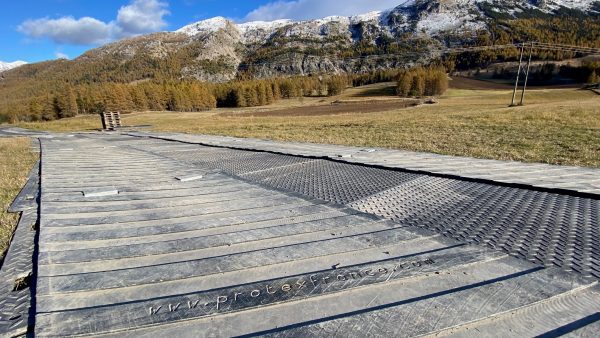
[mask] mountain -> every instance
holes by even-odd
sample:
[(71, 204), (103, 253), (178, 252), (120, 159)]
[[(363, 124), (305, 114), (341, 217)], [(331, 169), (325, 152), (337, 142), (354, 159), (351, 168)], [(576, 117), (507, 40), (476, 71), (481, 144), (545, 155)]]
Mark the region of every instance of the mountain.
[[(513, 20), (550, 19), (558, 17), (597, 18), (600, 13), (600, 2), (592, 0), (505, 0), (415, 0), (403, 2), (393, 9), (349, 17), (333, 16), (320, 19), (302, 21), (280, 20), (269, 22), (250, 22), (238, 24), (223, 17), (218, 17), (190, 24), (174, 32), (165, 32), (121, 41), (90, 51), (78, 59), (91, 62), (95, 60), (117, 58), (122, 62), (130, 61), (145, 68), (149, 64), (169, 64), (177, 69), (168, 69), (169, 77), (215, 82), (231, 80), (248, 71), (254, 76), (265, 77), (295, 74), (360, 72), (400, 66), (427, 60), (429, 49), (455, 45), (478, 44), (482, 32), (490, 33), (492, 27), (502, 21)], [(352, 57), (378, 54), (401, 54), (405, 57), (370, 62)], [(140, 56), (151, 60), (139, 61)]]
[(598, 8), (593, 5), (598, 0), (536, 0), (530, 1), (508, 0), (441, 0), (436, 1), (418, 0), (404, 1), (396, 8), (380, 12), (372, 12), (351, 17), (333, 16), (321, 19), (295, 22), (288, 20), (250, 22), (237, 24), (223, 17), (217, 17), (188, 25), (176, 31), (191, 36), (205, 35), (230, 28), (236, 31), (242, 43), (265, 43), (280, 30), (285, 30), (286, 37), (325, 38), (332, 35), (343, 35), (354, 40), (362, 38), (359, 29), (361, 24), (372, 25), (376, 33), (385, 34), (391, 37), (397, 36), (399, 32), (424, 33), (430, 36), (445, 32), (471, 31), (485, 28), (489, 18), (496, 14), (514, 18), (538, 15), (551, 15), (565, 9), (594, 12), (598, 13)]
[[(245, 76), (264, 77), (326, 73), (366, 72), (375, 70), (406, 66), (435, 57), (430, 50), (450, 46), (510, 43), (521, 40), (534, 40), (575, 44), (588, 43), (598, 45), (598, 31), (595, 26), (585, 30), (580, 29), (581, 20), (591, 21), (593, 25), (600, 22), (600, 0), (409, 0), (401, 3), (393, 9), (349, 17), (335, 16), (320, 19), (300, 21), (280, 20), (269, 22), (250, 22), (238, 24), (221, 16), (194, 23), (172, 32), (156, 33), (118, 41), (89, 51), (73, 61), (60, 60), (44, 64), (45, 69), (35, 69), (34, 76), (41, 76), (66, 77), (72, 82), (129, 82), (150, 79), (192, 79), (211, 82), (222, 82)], [(398, 57), (368, 59), (368, 55), (394, 54)], [(568, 31), (569, 34), (549, 36), (552, 31)], [(557, 20), (557, 18), (571, 18), (572, 20)]]
[(0, 61), (0, 73), (14, 68), (19, 67), (23, 65), (27, 64), (27, 62), (21, 61), (9, 62), (4, 62)]

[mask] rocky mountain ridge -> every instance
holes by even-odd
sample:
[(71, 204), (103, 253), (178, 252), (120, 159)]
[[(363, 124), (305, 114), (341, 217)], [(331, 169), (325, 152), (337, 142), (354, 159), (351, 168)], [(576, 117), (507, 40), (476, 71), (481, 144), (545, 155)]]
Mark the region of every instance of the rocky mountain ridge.
[[(436, 0), (410, 0), (404, 2), (392, 9), (385, 11), (376, 11), (348, 17), (340, 16), (333, 16), (312, 20), (294, 21), (285, 19), (268, 22), (263, 21), (249, 22), (238, 24), (224, 17), (216, 17), (201, 21), (182, 27), (174, 32), (195, 36), (214, 33), (222, 29), (231, 29), (238, 30), (242, 43), (266, 43), (270, 37), (281, 29), (285, 29), (286, 36), (319, 38), (329, 36), (336, 33), (349, 35), (353, 38), (359, 38), (355, 31), (360, 24), (369, 24), (374, 26), (381, 32), (393, 36), (400, 31), (407, 32), (421, 33), (426, 32), (430, 36), (436, 33), (453, 31), (458, 29), (467, 30), (480, 29), (485, 27), (486, 15), (481, 6), (496, 12), (512, 16), (516, 18), (528, 11), (535, 11), (546, 14), (551, 14), (561, 9), (571, 9), (583, 11), (593, 11), (592, 7), (597, 0)], [(338, 30), (332, 28), (343, 28)]]
[[(311, 56), (316, 50), (333, 52), (351, 49), (354, 45), (362, 43), (377, 45), (398, 41), (409, 41), (414, 39), (426, 45), (439, 47), (454, 42), (458, 44), (468, 42), (479, 31), (485, 31), (496, 16), (516, 18), (538, 16), (552, 16), (561, 11), (572, 10), (587, 14), (600, 13), (599, 3), (593, 0), (574, 1), (570, 0), (507, 0), (409, 0), (390, 10), (347, 17), (333, 16), (320, 19), (303, 21), (279, 20), (271, 22), (250, 22), (239, 24), (222, 17), (213, 18), (182, 27), (175, 33), (183, 33), (191, 39), (207, 41), (205, 52), (198, 55), (199, 59), (221, 60), (222, 64), (227, 65), (225, 79), (212, 77), (202, 69), (191, 65), (185, 68), (184, 75), (203, 80), (227, 80), (233, 78), (239, 70), (249, 66), (243, 62), (251, 63), (254, 72), (263, 77), (281, 74), (304, 74), (318, 72), (339, 73), (351, 71), (359, 71), (398, 66), (398, 61), (385, 61), (377, 66), (334, 57)], [(263, 53), (252, 57), (253, 53), (273, 50), (286, 51), (290, 53)], [(399, 63), (412, 61), (403, 58)]]
[[(69, 63), (71, 72), (75, 69), (81, 79), (99, 81), (135, 81), (154, 78), (189, 79), (212, 82), (222, 82), (237, 78), (247, 73), (254, 77), (301, 75), (320, 73), (339, 74), (349, 72), (360, 72), (407, 66), (419, 62), (426, 62), (430, 55), (429, 50), (449, 46), (478, 44), (482, 32), (489, 34), (491, 25), (503, 21), (522, 18), (552, 18), (560, 15), (600, 19), (600, 0), (408, 0), (389, 10), (348, 17), (336, 16), (304, 21), (280, 20), (265, 22), (236, 23), (221, 16), (194, 23), (172, 32), (155, 33), (118, 41), (89, 51)], [(380, 54), (399, 55), (395, 58), (370, 58)], [(109, 72), (119, 72), (114, 76)]]

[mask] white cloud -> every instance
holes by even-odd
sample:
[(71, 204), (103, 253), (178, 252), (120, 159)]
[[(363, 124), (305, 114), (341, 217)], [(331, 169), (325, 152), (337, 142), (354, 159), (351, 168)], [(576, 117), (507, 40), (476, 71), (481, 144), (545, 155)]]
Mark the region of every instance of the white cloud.
[(78, 19), (71, 17), (64, 17), (57, 19), (52, 19), (46, 18), (24, 21), (18, 28), (19, 31), (33, 38), (40, 38), (47, 37), (60, 44), (70, 44), (81, 45), (102, 43), (108, 40), (111, 35), (111, 25), (90, 17), (85, 17)]
[(55, 55), (56, 59), (66, 59), (66, 60), (70, 59), (68, 55), (64, 53), (57, 51), (56, 53), (55, 51)]
[(92, 45), (105, 43), (117, 39), (157, 31), (168, 25), (163, 18), (170, 13), (167, 9), (168, 3), (157, 0), (134, 0), (128, 5), (120, 8), (115, 21), (105, 22), (89, 17), (76, 19), (70, 16), (63, 17), (56, 19), (44, 18), (27, 20), (18, 26), (17, 30), (32, 38), (48, 38), (59, 44), (72, 45)]
[(116, 23), (124, 35), (135, 35), (162, 30), (167, 24), (163, 17), (171, 13), (167, 10), (168, 4), (157, 0), (135, 0), (130, 5), (121, 7), (118, 12)]
[(255, 21), (260, 20), (269, 21), (279, 19), (289, 19), (300, 20), (320, 18), (334, 15), (349, 16), (366, 13), (372, 11), (390, 9), (410, 1), (402, 0), (379, 0), (375, 1), (369, 0), (304, 0), (287, 1), (279, 0), (259, 7), (247, 14), (245, 21)]

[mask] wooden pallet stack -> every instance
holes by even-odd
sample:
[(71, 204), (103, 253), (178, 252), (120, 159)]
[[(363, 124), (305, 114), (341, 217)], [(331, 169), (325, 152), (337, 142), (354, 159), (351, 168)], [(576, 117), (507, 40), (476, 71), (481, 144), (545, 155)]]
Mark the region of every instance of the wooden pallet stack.
[(103, 130), (108, 130), (113, 131), (116, 129), (121, 127), (121, 121), (120, 112), (103, 112), (101, 116), (102, 116), (102, 124)]

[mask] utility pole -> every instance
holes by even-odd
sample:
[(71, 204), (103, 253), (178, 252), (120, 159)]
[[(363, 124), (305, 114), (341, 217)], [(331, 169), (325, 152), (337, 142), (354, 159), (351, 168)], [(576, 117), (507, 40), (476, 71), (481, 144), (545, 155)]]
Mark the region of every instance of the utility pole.
[(514, 88), (513, 93), (511, 104), (510, 107), (515, 106), (516, 90), (517, 92), (519, 80), (522, 65), (522, 61), (524, 50), (524, 44), (521, 44), (521, 50), (520, 54), (519, 65)]
[(534, 43), (532, 41), (529, 52), (529, 55), (526, 72), (525, 75), (525, 80), (524, 85), (522, 91), (521, 97), (519, 105), (523, 105), (525, 93), (527, 85), (528, 77), (530, 69), (530, 66), (532, 58), (532, 52)]

